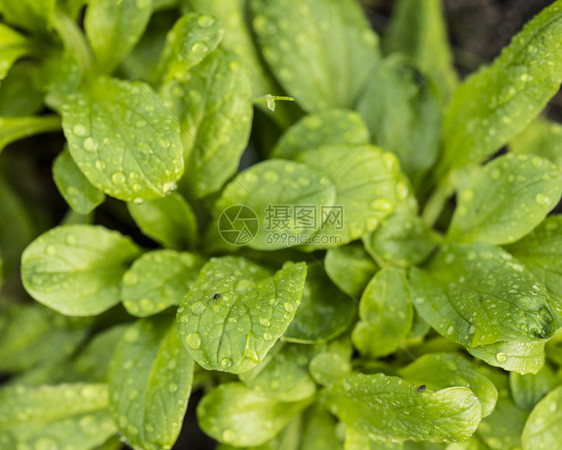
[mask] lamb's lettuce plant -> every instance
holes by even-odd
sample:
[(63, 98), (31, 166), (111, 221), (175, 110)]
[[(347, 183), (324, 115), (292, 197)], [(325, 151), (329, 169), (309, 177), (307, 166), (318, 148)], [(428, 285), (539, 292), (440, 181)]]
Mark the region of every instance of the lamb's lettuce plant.
[[(219, 448), (306, 449), (555, 449), (562, 431), (562, 220), (554, 212), (562, 195), (562, 126), (539, 115), (562, 81), (562, 0), (557, 0), (531, 20), (494, 61), (460, 82), (455, 72), (439, 0), (400, 0), (385, 36), (375, 34), (356, 0), (0, 0), (0, 266), (3, 284), (0, 324), (0, 371), (6, 375), (0, 390), (0, 448), (119, 448), (122, 441), (136, 449), (169, 449), (178, 441), (184, 420), (197, 420), (200, 428), (219, 443)], [(44, 189), (59, 190), (54, 204), (69, 206), (64, 218), (29, 197)], [(48, 155), (24, 164), (12, 156), (29, 152), (30, 143)], [(52, 183), (29, 175), (46, 160), (52, 165)], [(202, 395), (195, 414), (185, 417), (192, 390)]]

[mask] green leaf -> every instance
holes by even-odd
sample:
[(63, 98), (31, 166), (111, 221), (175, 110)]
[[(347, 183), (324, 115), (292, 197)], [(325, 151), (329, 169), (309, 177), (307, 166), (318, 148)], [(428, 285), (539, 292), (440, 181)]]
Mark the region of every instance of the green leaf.
[(400, 376), (417, 385), (425, 385), (428, 389), (435, 390), (457, 386), (466, 386), (472, 390), (481, 404), (481, 416), (485, 417), (491, 414), (495, 406), (498, 397), (498, 393), (493, 383), (487, 378), (476, 370), (474, 364), (459, 354), (453, 353), (430, 353), (424, 355), (409, 365), (398, 370)]
[(2, 344), (0, 348), (0, 372), (19, 372), (31, 369), (45, 363), (67, 357), (72, 353), (84, 338), (87, 332), (86, 328), (77, 326), (74, 320), (65, 318), (38, 304), (8, 304), (3, 309), (0, 318), (0, 340)]
[(410, 288), (407, 280), (400, 270), (392, 268), (382, 268), (371, 280), (363, 293), (359, 307), (360, 320), (355, 327), (352, 334), (352, 340), (354, 345), (362, 354), (372, 358), (389, 355), (401, 346), (401, 342), (408, 336), (412, 325), (413, 317), (413, 309)]
[(191, 249), (196, 243), (197, 225), (196, 218), (191, 207), (183, 197), (177, 193), (173, 193), (162, 198), (151, 201), (139, 203), (128, 203), (127, 206), (129, 212), (143, 233), (164, 246), (176, 250), (182, 250)]
[(448, 239), (463, 242), (482, 242), (490, 244), (504, 244), (516, 241), (536, 227), (557, 204), (562, 194), (562, 176), (556, 167), (547, 160), (534, 155), (518, 155), (508, 154), (495, 159), (484, 167), (474, 170), (471, 174), (468, 181), (458, 196), (458, 204), (448, 232)]
[(455, 92), (448, 109), (444, 131), (444, 154), (440, 164), (441, 171), (460, 167), (468, 163), (479, 163), (499, 149), (525, 128), (541, 111), (560, 86), (560, 74), (562, 70), (562, 2), (558, 0), (546, 8), (526, 25), (513, 39), (511, 43), (491, 65), (483, 68), (468, 78)]
[(527, 154), (529, 153), (538, 155), (549, 160), (557, 166), (560, 171), (562, 171), (562, 125), (560, 124), (548, 121), (539, 117), (528, 126), (523, 132), (518, 135), (509, 143), (509, 147), (512, 152), (518, 154)]
[(252, 14), (252, 25), (263, 55), (271, 70), (284, 88), (306, 112), (315, 112), (331, 108), (351, 108), (379, 57), (378, 46), (378, 38), (369, 25), (358, 3), (353, 0), (286, 0), (270, 1), (254, 0), (249, 2)]
[(500, 341), (492, 344), (468, 348), (469, 353), (478, 358), (493, 366), (502, 368), (508, 371), (514, 371), (521, 374), (535, 374), (543, 367), (545, 360), (544, 341), (534, 342), (502, 342)]
[(210, 16), (192, 13), (182, 16), (167, 34), (166, 41), (160, 60), (155, 70), (155, 74), (153, 78), (157, 84), (166, 82), (175, 79), (182, 81), (188, 81), (191, 75), (190, 70), (199, 63), (218, 46), (224, 34), (224, 30), (219, 22)]
[(469, 347), (481, 346), (501, 341), (511, 341), (531, 343), (550, 337), (558, 327), (554, 310), (550, 303), (551, 301), (545, 290), (511, 255), (497, 247), (484, 244), (463, 245), (458, 243), (443, 246), (437, 255), (433, 257), (423, 269), (411, 268), (410, 278), (415, 307), (424, 320), (432, 326), (436, 331), (450, 340)]
[(13, 442), (13, 448), (58, 448), (71, 447), (77, 449), (90, 449), (102, 444), (118, 431), (107, 410), (108, 403), (107, 384), (74, 383), (51, 386), (28, 387), (20, 386), (4, 387), (0, 392), (0, 443), (7, 440)]
[(189, 71), (189, 81), (171, 81), (163, 86), (161, 93), (166, 105), (182, 125), (181, 137), (187, 162), (185, 181), (197, 197), (201, 198), (220, 190), (224, 183), (235, 174), (242, 154), (247, 144), (252, 124), (253, 110), (250, 97), (250, 85), (245, 71), (236, 57), (223, 51), (215, 50), (203, 62)]
[[(251, 239), (252, 231), (256, 234), (248, 244), (251, 248), (262, 250), (272, 250), (310, 243), (311, 236), (321, 227), (321, 206), (329, 208), (334, 205), (335, 189), (332, 183), (323, 179), (321, 174), (303, 164), (290, 161), (272, 159), (254, 165), (240, 174), (226, 186), (213, 208), (223, 239), (227, 238), (229, 243), (237, 242), (246, 243), (245, 235), (240, 236), (241, 240), (236, 238), (241, 232), (236, 226), (245, 225)], [(274, 206), (288, 212), (291, 217), (297, 215), (300, 207), (315, 211), (318, 219), (305, 228), (298, 227), (294, 220), (282, 220), (282, 217), (277, 217), (277, 210)], [(236, 214), (229, 214), (240, 210), (240, 205), (244, 205), (252, 210), (261, 225), (254, 230), (247, 228), (253, 224), (240, 224)], [(229, 207), (236, 207), (227, 212)]]
[(351, 110), (336, 110), (323, 111), (306, 116), (286, 130), (276, 144), (272, 152), (272, 157), (279, 158), (293, 159), (303, 152), (327, 145), (347, 145), (358, 146), (368, 142), (369, 134), (366, 126), (359, 115)]
[(308, 265), (306, 282), (304, 288), (301, 304), (292, 322), (284, 335), (284, 340), (302, 343), (321, 343), (337, 337), (350, 327), (356, 315), (356, 306), (354, 301), (340, 291), (335, 285), (331, 283), (320, 263), (313, 263)]
[(90, 183), (74, 162), (67, 148), (65, 148), (54, 161), (52, 169), (54, 181), (59, 191), (73, 211), (82, 214), (88, 214), (98, 206), (105, 200), (105, 195)]
[[(33, 52), (33, 47), (26, 37), (7, 26), (0, 23), (0, 80), (3, 80), (7, 76), (10, 69), (17, 60)], [(0, 12), (1, 10), (3, 1), (0, 0)]]
[(178, 310), (177, 318), (180, 334), (186, 347), (197, 363), (207, 370), (220, 370), (238, 374), (249, 371), (257, 365), (286, 330), (293, 319), (301, 300), (306, 274), (306, 264), (288, 262), (273, 276), (265, 269), (243, 258), (224, 257), (211, 259), (201, 270), (199, 278), (188, 294)]
[(33, 135), (57, 131), (61, 130), (61, 122), (59, 117), (52, 115), (46, 115), (44, 116), (18, 117), (0, 117), (0, 152), (8, 145), (19, 140), (26, 138)]
[(79, 225), (67, 225), (54, 228), (40, 236), (23, 251), (21, 273), (24, 286), (29, 294), (38, 301), (63, 314), (74, 316), (96, 315), (119, 303), (121, 279), (129, 263), (139, 255), (139, 248), (128, 238), (99, 226)]
[(85, 85), (75, 94), (68, 96), (62, 107), (63, 127), (71, 155), (78, 166), (93, 185), (107, 194), (126, 201), (152, 200), (163, 196), (175, 188), (176, 181), (181, 177), (183, 170), (182, 152), (178, 125), (149, 88), (143, 84), (108, 78), (97, 78)]
[(302, 428), (301, 449), (343, 450), (343, 447), (336, 434), (336, 420), (328, 411), (317, 403), (306, 410), (303, 414), (303, 423)]
[(13, 117), (30, 116), (36, 113), (42, 109), (43, 101), (43, 94), (33, 83), (37, 72), (36, 67), (32, 62), (27, 63), (21, 62), (13, 67), (0, 85), (0, 117)]
[(523, 449), (546, 449), (555, 448), (559, 445), (562, 428), (562, 409), (560, 406), (562, 402), (562, 385), (552, 391), (542, 400), (537, 405), (531, 413), (525, 424), (522, 436)]
[(453, 65), (451, 50), (449, 46), (443, 7), (441, 0), (400, 0), (394, 12), (393, 19), (388, 28), (383, 42), (385, 50), (389, 54), (397, 52), (405, 53), (413, 58), (420, 69), (434, 79), (444, 101), (446, 102), (456, 87), (457, 83), (457, 77)]
[(405, 446), (400, 442), (394, 442), (381, 438), (373, 439), (362, 432), (355, 429), (351, 426), (347, 426), (345, 430), (345, 441), (344, 446), (345, 450), (403, 450)]
[(51, 24), (51, 20), (55, 11), (55, 6), (56, 0), (23, 0), (16, 2), (9, 0), (0, 0), (0, 10), (4, 20), (8, 23), (39, 34), (44, 34), (46, 30)]
[(159, 316), (138, 321), (126, 331), (114, 354), (109, 373), (109, 408), (120, 432), (133, 447), (147, 449), (170, 449), (175, 442), (179, 434), (191, 391), (194, 363), (183, 347), (173, 317)]
[(96, 58), (99, 69), (104, 73), (111, 73), (125, 55), (129, 53), (138, 41), (146, 28), (152, 12), (151, 0), (89, 0), (84, 19), (84, 26), (88, 40)]
[(49, 52), (47, 57), (38, 68), (35, 78), (35, 85), (45, 93), (46, 93), (45, 104), (59, 112), (67, 95), (75, 93), (78, 89), (84, 75), (84, 68), (80, 66), (74, 55), (70, 52), (64, 49), (54, 49)]
[(323, 352), (315, 356), (314, 356), (309, 365), (310, 373), (316, 382), (324, 386), (330, 385), (338, 380), (351, 374), (351, 365), (348, 358), (346, 359), (342, 354), (334, 352)]
[(372, 142), (387, 151), (394, 153), (398, 158), (404, 171), (408, 176), (414, 187), (419, 188), (424, 176), (437, 159), (440, 142), (441, 119), (441, 107), (437, 89), (405, 59), (400, 54), (386, 59), (377, 66), (357, 104), (357, 110), (368, 126)]
[(239, 375), (240, 380), (250, 389), (285, 402), (290, 402), (302, 400), (314, 395), (316, 388), (315, 384), (308, 371), (308, 364), (318, 349), (313, 346), (280, 343), (271, 350), (261, 363), (249, 371)]
[(429, 226), (412, 210), (400, 205), (392, 215), (382, 222), (379, 228), (363, 237), (363, 242), (368, 253), (379, 260), (398, 267), (407, 268), (424, 262), (436, 246), (436, 241)]
[(526, 269), (532, 273), (549, 292), (555, 298), (562, 299), (562, 269), (560, 266), (560, 259), (562, 255), (562, 215), (555, 215), (548, 217), (534, 230), (522, 239), (506, 247), (506, 250), (509, 252), (525, 265)]
[(382, 374), (371, 375), (353, 374), (327, 387), (321, 394), (321, 400), (328, 408), (333, 413), (348, 426), (368, 435), (371, 439), (402, 441), (409, 439), (436, 442), (453, 442), (467, 440), (476, 429), (480, 420), (480, 405), (475, 395), (467, 387), (453, 387), (434, 392), (428, 389), (418, 393), (416, 388), (398, 377), (389, 377)]
[(136, 260), (128, 271), (123, 276), (121, 295), (125, 309), (131, 314), (138, 317), (144, 317), (156, 314), (173, 305), (179, 305), (191, 287), (197, 279), (199, 270), (203, 264), (202, 258), (197, 255), (185, 252), (181, 253), (171, 250), (157, 250), (146, 253)]
[(322, 248), (338, 246), (359, 238), (366, 233), (374, 230), (395, 208), (399, 202), (405, 199), (408, 193), (407, 186), (403, 183), (397, 160), (392, 154), (384, 152), (377, 147), (365, 145), (360, 147), (342, 146), (326, 146), (301, 152), (296, 159), (323, 174), (327, 180), (333, 183), (336, 189), (335, 205), (342, 205), (343, 222), (325, 220), (321, 230), (316, 234), (320, 237), (331, 237), (336, 239), (328, 239), (328, 244), (324, 244), (325, 239), (319, 239), (320, 243), (312, 242), (313, 246)]
[(355, 298), (360, 297), (364, 289), (367, 285), (369, 281), (378, 269), (378, 267), (365, 250), (361, 244), (357, 243), (351, 243), (346, 245), (334, 248), (328, 249), (324, 261), (325, 271), (335, 285), (345, 294)]
[(522, 375), (512, 371), (509, 376), (510, 387), (513, 399), (518, 408), (524, 410), (532, 410), (539, 401), (559, 384), (554, 372), (549, 364), (545, 364), (541, 370), (535, 374), (530, 374)]
[(205, 395), (197, 408), (198, 425), (210, 436), (222, 443), (233, 445), (237, 447), (261, 445), (273, 438), (288, 422), (294, 416), (307, 406), (308, 400), (290, 403), (281, 402), (254, 390), (250, 390), (240, 383), (228, 383), (222, 384)]

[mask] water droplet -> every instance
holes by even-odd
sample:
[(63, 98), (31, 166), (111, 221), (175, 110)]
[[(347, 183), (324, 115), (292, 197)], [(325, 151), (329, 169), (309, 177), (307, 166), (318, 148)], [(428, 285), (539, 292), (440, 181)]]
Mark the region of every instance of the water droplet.
[(550, 202), (550, 197), (546, 194), (542, 193), (538, 193), (535, 198), (537, 203), (542, 206), (545, 206), (549, 204)]
[(51, 256), (56, 255), (57, 251), (56, 247), (53, 245), (48, 245), (46, 248), (46, 254), (51, 255)]
[(191, 50), (191, 51), (197, 55), (202, 55), (208, 52), (209, 48), (208, 47), (205, 43), (201, 42), (197, 42), (192, 45)]
[(102, 170), (105, 169), (106, 165), (104, 161), (100, 160), (96, 160), (95, 165), (95, 166), (98, 170)]
[(162, 187), (162, 191), (165, 193), (176, 191), (177, 185), (174, 181), (169, 181), (171, 182), (167, 182), (163, 183)]
[(468, 329), (469, 334), (474, 334), (476, 330), (477, 329), (473, 326), (470, 326), (469, 331)]
[(284, 303), (284, 308), (287, 312), (291, 312), (295, 309), (294, 308), (293, 304), (289, 303)]
[(232, 360), (229, 358), (224, 358), (220, 361), (220, 365), (222, 369), (227, 370), (231, 368), (232, 366)]
[(70, 245), (75, 245), (77, 241), (76, 236), (73, 234), (68, 234), (66, 237), (65, 242)]
[(142, 119), (140, 120), (138, 120), (135, 125), (138, 128), (142, 128), (146, 126), (147, 122), (146, 120)]
[(86, 151), (94, 151), (96, 150), (98, 145), (97, 144), (93, 138), (89, 137), (85, 139), (83, 143), (83, 146)]
[(233, 430), (229, 429), (227, 429), (223, 431), (222, 436), (223, 441), (230, 443), (235, 440), (236, 436), (236, 434)]
[(130, 391), (127, 396), (130, 401), (131, 401), (135, 400), (138, 396), (139, 395), (139, 391), (134, 389)]
[(133, 343), (137, 341), (139, 339), (140, 335), (138, 328), (134, 327), (132, 327), (127, 330), (124, 336), (124, 339), (128, 342)]
[(129, 272), (126, 272), (123, 278), (123, 283), (128, 286), (130, 286), (135, 285), (138, 281), (138, 277), (136, 273), (131, 271), (127, 271)]
[(122, 172), (115, 172), (112, 176), (111, 178), (114, 184), (121, 184), (125, 183), (126, 179), (125, 174)]
[(171, 384), (168, 389), (169, 389), (169, 392), (173, 393), (177, 391), (178, 389), (178, 388), (177, 384)]
[(195, 349), (199, 349), (201, 345), (201, 337), (199, 333), (191, 333), (186, 337), (186, 341), (191, 348)]
[(454, 326), (449, 326), (446, 332), (448, 334), (446, 335), (450, 335), (453, 334), (454, 330)]
[(266, 341), (271, 341), (272, 339), (272, 335), (268, 333), (264, 333), (263, 335), (263, 339)]
[(470, 189), (464, 189), (461, 193), (460, 197), (462, 201), (470, 202), (474, 197), (474, 191)]
[(211, 26), (215, 23), (215, 19), (209, 16), (204, 15), (198, 18), (198, 25), (203, 28), (207, 28)]
[(372, 202), (371, 201), (371, 206), (374, 210), (386, 212), (391, 211), (393, 206), (391, 202), (389, 200), (385, 199), (378, 199)]
[(266, 318), (259, 318), (259, 324), (265, 327), (269, 327), (270, 325), (270, 321)]
[(506, 353), (501, 352), (496, 354), (496, 358), (497, 362), (501, 363), (505, 363), (507, 361), (508, 357)]
[(264, 179), (269, 182), (272, 183), (274, 183), (278, 181), (279, 180), (279, 176), (276, 172), (272, 171), (266, 171), (264, 174)]
[(77, 136), (81, 137), (85, 136), (87, 132), (86, 128), (82, 125), (78, 124), (73, 127), (73, 133)]

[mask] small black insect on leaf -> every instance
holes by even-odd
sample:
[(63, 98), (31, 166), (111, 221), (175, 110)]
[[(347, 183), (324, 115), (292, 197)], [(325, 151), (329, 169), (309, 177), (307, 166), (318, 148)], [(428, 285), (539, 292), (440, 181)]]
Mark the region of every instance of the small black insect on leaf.
[(217, 293), (215, 295), (214, 293), (213, 299), (215, 299), (215, 300), (220, 298), (221, 296), (221, 294)]
[(426, 385), (421, 385), (415, 390), (419, 393), (422, 392), (426, 389)]

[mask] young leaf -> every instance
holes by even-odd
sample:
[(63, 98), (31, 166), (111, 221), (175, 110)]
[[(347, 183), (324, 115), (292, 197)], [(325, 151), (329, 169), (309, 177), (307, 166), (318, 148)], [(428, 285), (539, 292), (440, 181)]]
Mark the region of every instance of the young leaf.
[(153, 318), (140, 320), (126, 331), (114, 354), (109, 373), (109, 408), (120, 432), (134, 448), (153, 449), (170, 449), (178, 437), (190, 394), (194, 367), (193, 361), (184, 349), (178, 334), (176, 325), (171, 317), (159, 316)]
[(562, 409), (560, 406), (562, 402), (562, 385), (552, 391), (542, 400), (537, 405), (531, 413), (524, 426), (522, 437), (522, 441), (524, 449), (545, 449), (556, 448), (560, 442), (560, 434), (562, 431)]
[(73, 211), (82, 214), (88, 214), (98, 206), (105, 200), (105, 194), (90, 184), (73, 160), (67, 148), (65, 148), (54, 161), (52, 169), (54, 181), (59, 191)]
[(442, 98), (446, 102), (456, 87), (457, 77), (453, 65), (453, 59), (449, 45), (445, 21), (443, 15), (443, 5), (441, 0), (402, 0), (398, 3), (384, 41), (384, 48), (388, 54), (399, 52), (412, 56), (421, 70), (431, 76), (434, 80)]
[[(7, 26), (1, 23), (0, 24), (0, 81), (6, 77), (13, 64), (20, 58), (27, 55), (33, 51), (33, 47), (26, 37)], [(0, 0), (0, 11), (5, 12), (2, 7), (5, 0)]]
[[(221, 196), (214, 205), (214, 215), (218, 218), (224, 212), (224, 216), (229, 216), (226, 212), (229, 207), (244, 205), (252, 210), (262, 225), (256, 228), (254, 238), (248, 243), (250, 247), (261, 250), (273, 250), (297, 245), (309, 242), (310, 238), (321, 226), (320, 219), (306, 228), (297, 227), (293, 220), (283, 220), (283, 217), (276, 217), (277, 211), (275, 207), (285, 208), (291, 217), (295, 215), (299, 206), (310, 208), (310, 205), (317, 205), (329, 208), (334, 205), (335, 189), (331, 182), (323, 180), (321, 174), (303, 164), (290, 161), (272, 159), (257, 164), (244, 171), (225, 187)], [(236, 230), (231, 223), (229, 228), (218, 221), (224, 235), (224, 230)], [(318, 215), (319, 209), (315, 206)], [(276, 235), (280, 239), (274, 239)]]
[(191, 75), (190, 70), (199, 63), (211, 52), (216, 48), (222, 39), (225, 30), (213, 17), (194, 13), (183, 15), (168, 33), (166, 37), (166, 43), (164, 48), (153, 79), (159, 84), (175, 79), (182, 81), (188, 81)]
[(473, 363), (456, 353), (430, 353), (424, 355), (409, 365), (398, 370), (400, 376), (417, 385), (425, 385), (427, 389), (436, 390), (457, 386), (466, 386), (472, 390), (481, 404), (481, 416), (485, 417), (491, 414), (495, 406), (498, 396), (496, 388), (490, 380), (477, 371)]
[(0, 0), (0, 10), (4, 20), (8, 23), (35, 33), (41, 34), (45, 34), (46, 29), (50, 26), (55, 9), (56, 0), (23, 0), (15, 2), (11, 0)]
[(51, 386), (30, 387), (18, 386), (4, 387), (0, 392), (0, 443), (7, 441), (14, 444), (8, 448), (59, 448), (69, 447), (82, 449), (93, 448), (100, 445), (117, 432), (115, 425), (107, 410), (108, 403), (107, 384), (74, 383)]
[(545, 364), (541, 370), (535, 374), (528, 374), (524, 375), (514, 372), (510, 372), (509, 376), (510, 388), (513, 399), (518, 408), (524, 410), (532, 410), (539, 401), (559, 384), (554, 372), (549, 364)]
[(558, 327), (556, 313), (544, 288), (510, 255), (499, 248), (484, 244), (463, 245), (459, 244), (443, 245), (437, 256), (433, 257), (424, 269), (412, 268), (410, 272), (410, 278), (415, 307), (424, 320), (443, 336), (452, 341), (470, 347), (482, 346), (500, 341), (533, 342), (550, 337)]
[(472, 355), (482, 360), (491, 366), (500, 367), (508, 371), (513, 371), (522, 374), (535, 374), (544, 366), (545, 358), (545, 341), (531, 342), (504, 342), (500, 341), (492, 344), (481, 346), (467, 348), (468, 352)]
[(394, 153), (398, 158), (403, 169), (415, 188), (419, 187), (424, 176), (434, 163), (437, 157), (440, 143), (441, 117), (441, 107), (437, 89), (406, 60), (400, 54), (386, 59), (377, 66), (357, 104), (357, 110), (368, 126), (372, 142), (387, 151)]
[(208, 370), (220, 370), (238, 374), (248, 371), (257, 365), (286, 330), (293, 319), (301, 300), (306, 274), (306, 265), (302, 263), (295, 264), (288, 261), (274, 276), (270, 276), (269, 271), (243, 258), (225, 257), (212, 259), (202, 267), (199, 278), (188, 294), (178, 311), (177, 319), (180, 333), (186, 347), (198, 364)]
[(197, 409), (197, 416), (200, 427), (209, 435), (220, 442), (238, 447), (247, 446), (257, 446), (263, 444), (273, 438), (290, 420), (294, 416), (307, 406), (309, 400), (290, 403), (281, 402), (254, 390), (250, 390), (240, 383), (226, 383), (217, 387), (204, 396)]
[(139, 248), (128, 238), (99, 226), (79, 225), (68, 225), (54, 228), (40, 236), (23, 251), (21, 273), (24, 286), (28, 293), (38, 301), (63, 314), (74, 316), (96, 315), (119, 303), (121, 279), (129, 263), (139, 255)]
[(324, 264), (326, 272), (334, 284), (344, 293), (352, 297), (360, 297), (365, 287), (378, 269), (378, 267), (368, 254), (360, 243), (351, 243), (346, 245), (330, 249), (326, 253)]
[(562, 194), (562, 176), (556, 167), (547, 160), (534, 155), (518, 155), (508, 154), (495, 159), (484, 167), (473, 171), (464, 189), (460, 191), (459, 200), (448, 233), (448, 239), (463, 242), (482, 242), (490, 244), (504, 244), (516, 241), (536, 227), (557, 204)]
[(173, 190), (183, 171), (183, 159), (178, 125), (149, 88), (142, 84), (108, 78), (96, 78), (85, 85), (75, 94), (68, 97), (62, 107), (63, 127), (71, 155), (78, 166), (93, 185), (107, 194), (126, 201), (152, 200), (163, 196)]
[(166, 105), (183, 126), (181, 135), (185, 155), (187, 160), (185, 181), (197, 197), (201, 198), (220, 190), (224, 183), (235, 174), (242, 154), (247, 144), (251, 128), (253, 111), (250, 96), (250, 85), (246, 74), (238, 59), (231, 54), (218, 49), (209, 55), (202, 63), (190, 70), (188, 81), (171, 81), (163, 86), (161, 93)]
[(560, 259), (562, 256), (562, 215), (548, 216), (534, 231), (517, 242), (506, 247), (506, 250), (514, 256), (525, 265), (526, 269), (532, 273), (550, 293), (552, 297), (562, 299), (562, 269), (560, 266)]
[(527, 127), (523, 132), (518, 135), (509, 143), (509, 147), (512, 152), (518, 154), (525, 154), (529, 153), (538, 155), (549, 160), (557, 166), (560, 171), (562, 171), (562, 125), (558, 123), (550, 122), (544, 119), (538, 118)]
[(183, 197), (177, 193), (173, 193), (162, 198), (151, 201), (139, 203), (128, 203), (127, 205), (129, 212), (143, 233), (164, 246), (176, 250), (182, 250), (191, 249), (196, 243), (197, 225), (196, 218), (191, 207)]
[(61, 122), (59, 117), (52, 115), (46, 115), (44, 116), (18, 117), (0, 117), (0, 152), (11, 143), (33, 135), (57, 131), (61, 130)]
[(359, 315), (361, 319), (354, 328), (352, 335), (353, 344), (362, 354), (372, 358), (388, 355), (400, 347), (401, 343), (409, 334), (413, 318), (413, 309), (409, 284), (402, 272), (393, 268), (385, 268), (376, 273), (363, 293), (359, 307)]
[(277, 142), (272, 152), (272, 157), (277, 158), (295, 159), (300, 153), (326, 145), (340, 145), (360, 146), (368, 141), (369, 137), (367, 128), (358, 114), (351, 111), (338, 109), (325, 111), (306, 116), (286, 130), (282, 136)]
[(399, 441), (411, 439), (416, 441), (421, 440), (433, 442), (453, 442), (467, 440), (476, 429), (480, 421), (480, 405), (475, 395), (467, 387), (453, 387), (434, 392), (427, 389), (422, 392), (417, 392), (415, 387), (399, 378), (386, 376), (382, 374), (371, 375), (353, 374), (327, 387), (321, 394), (321, 401), (334, 414), (347, 425), (367, 435), (373, 439)]
[(302, 400), (314, 395), (316, 388), (315, 384), (308, 371), (308, 364), (318, 349), (309, 345), (285, 344), (280, 343), (278, 349), (274, 347), (268, 354), (261, 363), (251, 370), (239, 375), (240, 380), (250, 389), (285, 402), (290, 402)]
[(102, 73), (111, 73), (121, 60), (125, 56), (130, 52), (142, 35), (149, 21), (152, 11), (151, 0), (89, 0), (84, 19), (84, 26), (88, 40), (94, 52), (98, 66)]
[(331, 108), (351, 108), (378, 58), (378, 39), (369, 26), (356, 0), (290, 0), (270, 1), (254, 0), (249, 2), (252, 14), (252, 24), (264, 57), (273, 73), (288, 93), (295, 98), (301, 107), (308, 112), (315, 112)]
[(352, 299), (344, 294), (331, 283), (320, 263), (312, 263), (308, 265), (306, 282), (304, 288), (301, 304), (292, 322), (284, 335), (284, 339), (291, 342), (308, 343), (320, 343), (333, 339), (349, 328), (356, 315), (356, 306)]
[(314, 247), (321, 247), (341, 245), (359, 238), (366, 233), (372, 231), (394, 210), (398, 203), (406, 198), (408, 191), (402, 181), (402, 177), (397, 160), (392, 154), (384, 152), (377, 147), (365, 145), (360, 147), (342, 146), (326, 146), (301, 152), (296, 159), (321, 173), (335, 185), (336, 191), (335, 205), (341, 205), (343, 217), (342, 222), (327, 219), (316, 235), (337, 237), (338, 239), (330, 239), (327, 245), (321, 241)]
[(136, 260), (128, 271), (124, 274), (122, 283), (121, 294), (124, 306), (130, 314), (139, 317), (144, 317), (156, 314), (170, 306), (180, 304), (191, 287), (197, 279), (199, 271), (204, 261), (197, 255), (185, 252), (181, 253), (171, 250), (157, 250), (146, 253)]
[(440, 164), (441, 172), (463, 166), (468, 163), (478, 163), (484, 160), (522, 131), (540, 112), (560, 87), (560, 73), (562, 69), (562, 48), (560, 44), (562, 33), (562, 1), (557, 0), (534, 18), (513, 39), (511, 43), (491, 65), (483, 68), (468, 78), (454, 94), (448, 109), (444, 131), (444, 154)]
[(392, 215), (382, 222), (379, 228), (363, 237), (363, 242), (368, 253), (377, 259), (401, 268), (407, 268), (424, 262), (435, 248), (437, 244), (430, 227), (412, 210), (399, 205), (397, 209)]

